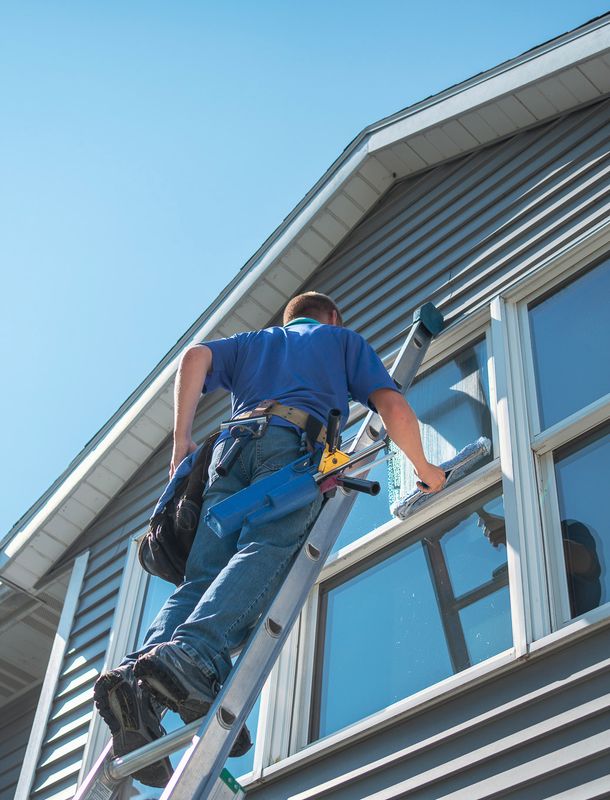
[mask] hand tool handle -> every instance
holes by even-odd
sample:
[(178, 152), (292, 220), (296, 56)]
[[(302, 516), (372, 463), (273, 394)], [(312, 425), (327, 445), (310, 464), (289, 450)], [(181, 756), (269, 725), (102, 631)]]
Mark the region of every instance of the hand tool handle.
[(240, 437), (235, 439), (235, 440), (229, 449), (222, 457), (216, 467), (216, 471), (219, 476), (223, 477), (227, 475), (231, 469), (243, 447), (245, 442), (244, 437)]
[(375, 496), (379, 494), (381, 489), (379, 482), (345, 476), (337, 477), (337, 484), (343, 488), (361, 492)]
[(341, 420), (341, 413), (339, 409), (331, 409), (328, 416), (327, 426), (326, 443), (328, 448), (331, 453), (337, 450), (339, 443)]

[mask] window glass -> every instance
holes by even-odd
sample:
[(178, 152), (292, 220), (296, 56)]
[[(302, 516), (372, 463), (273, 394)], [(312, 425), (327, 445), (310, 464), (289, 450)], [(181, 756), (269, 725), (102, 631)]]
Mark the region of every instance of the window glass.
[[(492, 499), (445, 534), (440, 541), (454, 592), (457, 598), (494, 579), (498, 571), (506, 567), (506, 538), (502, 497)], [(486, 536), (493, 546), (489, 547), (479, 547), (482, 534)], [(469, 557), (464, 558), (466, 551)]]
[(497, 653), (512, 647), (512, 638), (509, 587), (505, 587), (463, 608), (460, 612), (460, 621), (464, 632), (470, 663), (474, 664), (483, 661)]
[(608, 312), (608, 299), (610, 295), (610, 259), (601, 264), (529, 309), (529, 315), (539, 414), (543, 430), (610, 392), (610, 316)]
[[(425, 374), (413, 383), (407, 394), (407, 398), (419, 420), (424, 452), (429, 461), (438, 464), (450, 459), (465, 446), (483, 436), (492, 439), (491, 415), (489, 405), (489, 392), (486, 342), (483, 340), (462, 350), (454, 358)], [(412, 466), (405, 458), (400, 458), (400, 488), (398, 493), (403, 497), (416, 487), (416, 479)], [(492, 459), (490, 455), (486, 460), (479, 462), (479, 466)]]
[(499, 491), (495, 490), (449, 514), (425, 531), (422, 538), (394, 552), (380, 556), (357, 574), (333, 579), (321, 587), (319, 640), (316, 657), (317, 676), (312, 721), (312, 739), (325, 736), (511, 646), (512, 636), (508, 595), (503, 507)]
[(572, 616), (576, 616), (610, 601), (610, 533), (608, 523), (608, 502), (607, 498), (610, 457), (610, 426), (606, 424), (604, 428), (555, 453), (555, 469), (559, 501), (561, 527)]
[[(147, 630), (162, 605), (172, 592), (173, 586), (159, 578), (152, 576), (149, 579), (138, 632), (138, 647), (142, 643)], [(251, 771), (253, 767), (254, 747), (241, 758), (231, 758), (227, 760), (226, 767), (236, 778)], [(129, 798), (144, 800), (150, 800), (161, 797), (163, 790), (146, 786), (133, 779)], [(184, 726), (178, 714), (169, 710), (164, 714), (162, 724), (168, 733)], [(252, 738), (255, 737), (260, 705), (260, 697), (248, 718), (247, 722)], [(170, 756), (171, 764), (176, 768), (186, 749), (186, 747)]]
[[(364, 477), (369, 480), (378, 481), (381, 487), (380, 495), (372, 496), (361, 493), (357, 493), (352, 509), (332, 549), (332, 554), (347, 545), (391, 519), (388, 480), (388, 469), (387, 464), (385, 460), (376, 465), (374, 464), (366, 476), (362, 475), (356, 477)], [(377, 458), (382, 458), (386, 455), (386, 451), (382, 449)]]
[[(466, 348), (451, 360), (432, 370), (417, 380), (408, 391), (407, 398), (419, 419), (424, 449), (429, 460), (437, 464), (449, 459), (466, 445), (482, 436), (491, 437), (491, 417), (489, 407), (489, 391), (486, 362), (486, 344), (484, 340)], [(398, 476), (397, 481), (400, 485), (394, 488), (389, 486), (387, 463), (385, 461), (372, 469), (369, 478), (380, 482), (382, 490), (378, 496), (359, 495), (334, 547), (333, 553), (391, 519), (389, 508), (393, 492), (404, 496), (416, 486), (412, 465), (401, 457), (393, 472)], [(346, 446), (349, 437), (355, 435), (362, 419), (344, 432), (343, 441)]]

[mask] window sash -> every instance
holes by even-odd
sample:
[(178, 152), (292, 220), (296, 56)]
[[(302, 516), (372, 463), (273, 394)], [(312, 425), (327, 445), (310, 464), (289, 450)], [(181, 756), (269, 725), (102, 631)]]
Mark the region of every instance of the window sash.
[[(561, 287), (567, 285), (609, 256), (610, 231), (607, 224), (601, 229), (592, 233), (590, 240), (575, 244), (572, 259), (560, 259), (555, 268), (547, 269), (542, 278), (532, 284), (529, 291), (518, 291), (507, 305), (517, 322), (513, 331), (513, 347), (519, 354), (523, 363), (522, 387), (525, 415), (527, 419), (527, 438), (523, 433), (520, 445), (523, 452), (527, 450), (536, 482), (541, 524), (540, 539), (543, 551), (536, 554), (535, 559), (546, 574), (546, 580), (540, 583), (541, 590), (546, 594), (549, 626), (548, 634), (559, 630), (572, 622), (566, 567), (563, 545), (554, 459), (554, 451), (568, 443), (578, 439), (610, 418), (610, 393), (592, 402), (544, 430), (541, 429), (529, 313), (530, 306), (543, 300)], [(541, 638), (535, 635), (530, 641)]]

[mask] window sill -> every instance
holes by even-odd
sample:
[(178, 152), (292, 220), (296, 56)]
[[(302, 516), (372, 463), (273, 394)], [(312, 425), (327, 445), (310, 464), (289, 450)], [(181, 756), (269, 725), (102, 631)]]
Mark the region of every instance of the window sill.
[(577, 640), (593, 634), (597, 630), (610, 625), (610, 601), (603, 605), (588, 612), (568, 622), (558, 630), (532, 643), (529, 647), (528, 652), (530, 656), (541, 654), (565, 645), (567, 640)]
[(452, 697), (470, 689), (479, 683), (483, 683), (506, 671), (519, 662), (515, 655), (515, 650), (512, 648), (429, 687), (335, 733), (308, 745), (298, 752), (291, 755), (277, 763), (263, 768), (258, 775), (252, 773), (239, 782), (247, 789), (278, 778), (328, 756), (332, 752), (342, 749), (400, 722), (424, 710), (445, 702)]
[[(571, 641), (582, 639), (600, 629), (610, 626), (610, 602), (572, 621), (560, 630), (533, 643), (525, 656), (518, 658), (512, 648), (388, 707), (344, 729), (308, 745), (301, 750), (276, 763), (250, 773), (242, 778), (240, 782), (245, 788), (252, 788), (280, 779), (292, 772), (303, 768), (409, 718), (487, 682), (517, 667), (525, 661), (541, 657)], [(496, 708), (423, 741), (413, 744), (407, 749), (414, 752), (438, 744), (442, 741), (464, 733), (470, 728), (475, 728), (484, 722), (483, 717), (491, 719), (502, 712), (502, 708)], [(400, 751), (355, 771), (366, 772), (387, 767), (392, 761), (405, 757), (406, 752)], [(563, 689), (555, 682), (534, 695), (537, 702), (543, 695), (553, 694)], [(509, 701), (509, 705), (527, 705), (533, 699), (528, 695)], [(579, 675), (571, 675), (566, 681), (579, 680)], [(585, 672), (598, 669), (594, 667), (584, 671), (582, 677), (586, 677)]]

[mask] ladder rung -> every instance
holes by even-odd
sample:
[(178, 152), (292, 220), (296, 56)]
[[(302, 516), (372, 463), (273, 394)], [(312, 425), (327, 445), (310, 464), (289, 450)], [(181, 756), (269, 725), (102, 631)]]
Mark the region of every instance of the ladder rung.
[(109, 778), (113, 781), (117, 781), (129, 776), (134, 772), (151, 764), (175, 752), (190, 743), (201, 724), (201, 720), (197, 720), (121, 757), (117, 757), (106, 763), (105, 770)]

